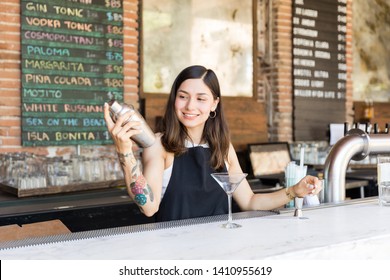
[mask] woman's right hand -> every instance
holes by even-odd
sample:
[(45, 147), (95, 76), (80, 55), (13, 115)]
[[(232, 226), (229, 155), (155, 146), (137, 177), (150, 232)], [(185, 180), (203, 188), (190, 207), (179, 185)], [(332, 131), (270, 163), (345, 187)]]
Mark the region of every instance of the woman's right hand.
[(293, 193), (294, 191), (294, 196), (302, 198), (303, 197), (307, 195), (317, 195), (322, 189), (323, 188), (322, 183), (317, 177), (309, 175), (307, 175), (302, 179), (295, 185), (292, 187)]
[(125, 121), (129, 119), (134, 113), (133, 111), (130, 111), (117, 118), (116, 122), (113, 121), (110, 115), (109, 106), (106, 102), (104, 105), (104, 117), (106, 124), (108, 130), (111, 136), (114, 141), (117, 151), (122, 153), (127, 152), (132, 150), (133, 141), (130, 138), (134, 135), (141, 133), (141, 130), (137, 129), (141, 122), (136, 122), (132, 121), (128, 122), (124, 125)]

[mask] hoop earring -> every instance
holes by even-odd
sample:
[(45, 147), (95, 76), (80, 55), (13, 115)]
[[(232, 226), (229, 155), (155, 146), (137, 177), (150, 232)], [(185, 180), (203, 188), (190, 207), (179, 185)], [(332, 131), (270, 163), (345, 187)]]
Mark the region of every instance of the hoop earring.
[[(214, 119), (216, 116), (216, 111), (210, 111), (210, 113), (209, 117), (212, 119)], [(213, 113), (215, 114), (212, 114)]]

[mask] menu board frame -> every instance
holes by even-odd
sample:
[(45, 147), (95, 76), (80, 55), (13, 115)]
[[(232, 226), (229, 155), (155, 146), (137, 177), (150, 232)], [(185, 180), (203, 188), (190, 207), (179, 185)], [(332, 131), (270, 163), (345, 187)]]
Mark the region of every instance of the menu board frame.
[(321, 1), (311, 0), (293, 0), (292, 9), (292, 67), (294, 106), (294, 141), (326, 140), (330, 123), (345, 123), (346, 113), (347, 64), (346, 58), (347, 24), (347, 0), (325, 0)]
[(112, 144), (112, 140), (107, 130), (103, 116), (103, 108), (104, 102), (114, 98), (123, 102), (124, 81), (123, 50), (124, 41), (123, 34), (123, 0), (21, 0), (21, 54), (22, 146), (55, 146), (78, 145)]

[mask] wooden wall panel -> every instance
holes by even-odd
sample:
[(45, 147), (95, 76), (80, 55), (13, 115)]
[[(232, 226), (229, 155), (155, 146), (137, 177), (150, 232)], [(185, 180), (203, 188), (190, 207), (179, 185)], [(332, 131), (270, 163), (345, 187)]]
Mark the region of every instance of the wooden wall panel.
[(294, 110), (300, 113), (300, 117), (295, 119), (294, 124), (294, 133), (299, 136), (299, 140), (317, 140), (319, 141), (328, 139), (329, 129), (329, 123), (345, 123), (345, 105), (337, 100), (331, 99), (311, 99), (296, 97), (294, 104)]
[[(384, 130), (386, 123), (390, 123), (390, 102), (375, 102), (373, 103), (374, 109), (374, 116), (372, 120), (371, 121), (372, 124), (377, 123), (382, 131)], [(354, 111), (354, 122), (359, 122), (364, 116), (364, 114), (365, 102), (361, 101), (356, 101), (353, 103)]]

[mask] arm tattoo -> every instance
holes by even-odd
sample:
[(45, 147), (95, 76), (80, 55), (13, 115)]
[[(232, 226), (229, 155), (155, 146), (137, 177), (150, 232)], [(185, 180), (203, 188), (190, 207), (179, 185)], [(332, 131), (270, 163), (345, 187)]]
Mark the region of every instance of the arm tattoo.
[(126, 158), (128, 158), (132, 166), (131, 170), (131, 174), (130, 191), (134, 196), (134, 200), (137, 204), (137, 205), (141, 206), (146, 205), (148, 195), (151, 202), (155, 201), (154, 200), (154, 195), (151, 188), (147, 183), (146, 180), (140, 171), (140, 169), (137, 161), (132, 153), (125, 153), (127, 154), (118, 153), (119, 160), (124, 172), (125, 170), (126, 162)]
[(136, 180), (131, 183), (130, 186), (131, 192), (135, 195), (134, 199), (137, 204), (143, 206), (147, 201), (147, 196), (149, 196), (151, 202), (154, 201), (154, 196), (152, 191), (149, 185), (147, 184), (145, 179), (143, 175), (141, 173), (136, 179)]
[(133, 154), (131, 153), (122, 154), (124, 153), (118, 153), (118, 157), (121, 165), (123, 169), (125, 167), (126, 163), (126, 158), (130, 157), (131, 161), (131, 163), (137, 164), (136, 163), (136, 161)]

